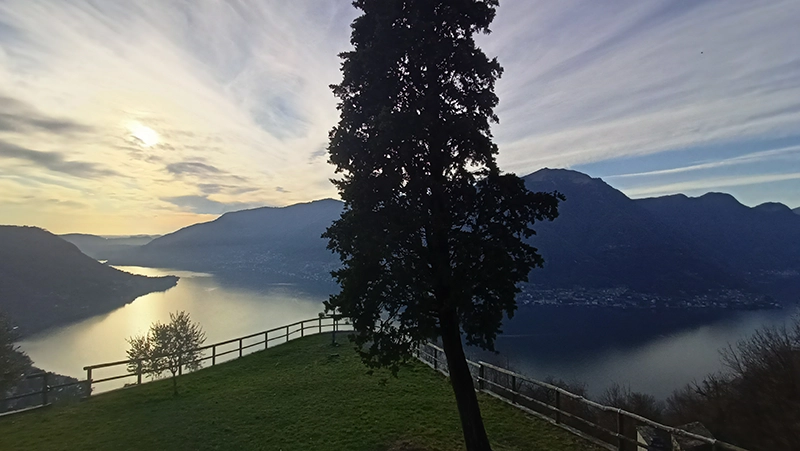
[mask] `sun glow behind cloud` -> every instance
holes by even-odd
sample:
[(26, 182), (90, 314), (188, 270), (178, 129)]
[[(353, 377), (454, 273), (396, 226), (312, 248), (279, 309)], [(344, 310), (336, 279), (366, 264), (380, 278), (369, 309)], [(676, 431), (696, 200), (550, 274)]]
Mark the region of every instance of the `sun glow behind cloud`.
[(138, 122), (132, 122), (128, 126), (131, 136), (140, 142), (143, 147), (152, 147), (159, 143), (160, 139), (159, 134), (153, 129)]
[[(356, 13), (348, 0), (272, 0), (223, 2), (31, 0), (0, 1), (0, 215), (8, 222), (40, 225), (58, 232), (79, 231), (112, 234), (165, 232), (227, 211), (262, 205), (282, 205), (336, 195), (324, 151), (328, 132), (339, 116), (327, 85), (340, 80), (338, 53), (348, 49), (349, 24)], [(720, 163), (753, 153), (739, 143), (780, 138), (790, 141), (772, 147), (762, 146), (762, 152), (800, 144), (800, 57), (792, 45), (800, 40), (800, 3), (793, 1), (745, 2), (620, 2), (503, 0), (491, 35), (479, 39), (488, 55), (497, 55), (506, 72), (498, 84), (500, 124), (494, 128), (502, 168), (524, 174), (545, 166), (571, 166), (598, 175), (647, 174), (617, 179), (635, 195), (693, 186), (723, 189), (738, 178), (709, 172)], [(766, 153), (758, 162), (721, 163), (721, 167), (742, 169), (740, 186), (756, 186), (751, 183), (784, 183), (783, 201), (798, 206), (800, 197), (790, 193), (796, 158)], [(709, 157), (702, 146), (727, 146), (725, 151)]]

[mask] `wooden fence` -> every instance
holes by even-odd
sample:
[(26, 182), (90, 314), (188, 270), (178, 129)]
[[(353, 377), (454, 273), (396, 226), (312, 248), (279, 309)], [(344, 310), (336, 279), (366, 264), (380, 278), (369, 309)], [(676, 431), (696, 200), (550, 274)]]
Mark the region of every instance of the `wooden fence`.
[[(477, 390), (501, 400), (534, 416), (538, 417), (611, 451), (635, 451), (639, 449), (648, 449), (648, 444), (638, 441), (637, 426), (649, 426), (666, 434), (690, 438), (710, 445), (714, 451), (748, 451), (741, 448), (718, 440), (664, 425), (627, 411), (597, 403), (558, 387), (482, 361), (476, 362), (467, 360)], [(196, 349), (206, 354), (197, 361), (202, 362), (210, 360), (212, 366), (231, 359), (241, 357), (256, 347), (266, 348), (274, 341), (287, 342), (294, 338), (331, 331), (352, 331), (349, 320), (325, 316), (301, 321), (233, 339), (204, 346)], [(95, 385), (125, 379), (134, 379), (136, 385), (143, 383), (142, 359), (111, 362), (86, 366), (86, 380), (53, 386), (48, 385), (48, 376), (45, 372), (28, 377), (42, 379), (41, 390), (4, 399), (0, 403), (38, 395), (41, 401), (37, 407), (49, 405), (49, 395), (53, 390), (80, 384), (86, 397), (90, 397)], [(443, 349), (430, 342), (417, 347), (416, 358), (442, 374), (448, 375), (447, 361)], [(120, 367), (124, 367), (124, 373), (96, 378), (97, 372)], [(138, 371), (129, 371), (130, 366), (136, 366)]]
[[(664, 425), (625, 410), (600, 404), (558, 387), (482, 361), (476, 362), (467, 360), (477, 390), (501, 400), (534, 416), (545, 420), (585, 439), (603, 448), (613, 451), (633, 451), (650, 449), (647, 443), (640, 442), (637, 433), (637, 426), (649, 426), (666, 434), (680, 436), (706, 443), (715, 451), (748, 451), (742, 448), (718, 440)], [(448, 375), (447, 361), (443, 349), (432, 343), (427, 343), (417, 348), (416, 357), (435, 370)]]
[[(196, 348), (203, 356), (195, 361), (203, 363), (210, 360), (212, 366), (222, 362), (237, 358), (259, 349), (265, 349), (271, 345), (284, 343), (296, 338), (326, 332), (347, 331), (352, 330), (348, 319), (343, 319), (326, 316), (297, 322), (256, 333)], [(127, 379), (132, 382), (123, 386), (143, 384), (147, 375), (142, 369), (142, 362), (147, 359), (136, 359), (134, 360), (123, 360), (86, 366), (82, 369), (87, 372), (84, 380), (65, 384), (49, 385), (49, 373), (39, 373), (27, 376), (26, 380), (41, 379), (40, 389), (2, 399), (0, 399), (0, 406), (22, 399), (38, 397), (38, 403), (1, 414), (6, 415), (50, 405), (53, 391), (79, 385), (82, 397), (90, 397), (96, 385)], [(104, 374), (97, 377), (99, 372), (107, 373), (123, 367), (124, 373)], [(129, 367), (136, 367), (137, 371), (129, 371)], [(179, 373), (184, 372), (181, 367)]]

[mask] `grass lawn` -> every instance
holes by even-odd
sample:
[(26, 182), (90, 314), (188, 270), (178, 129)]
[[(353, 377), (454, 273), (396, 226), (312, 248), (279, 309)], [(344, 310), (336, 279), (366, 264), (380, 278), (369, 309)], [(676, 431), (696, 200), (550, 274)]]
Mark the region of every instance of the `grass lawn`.
[[(397, 378), (378, 372), (370, 377), (348, 344), (335, 348), (330, 347), (330, 336), (326, 334), (300, 339), (223, 364), (180, 377), (178, 383), (180, 394), (174, 397), (169, 379), (95, 396), (88, 400), (69, 405), (58, 405), (21, 414), (0, 418), (0, 450), (170, 450), (368, 450), (372, 451), (461, 450), (463, 445), (456, 405), (447, 379), (420, 363), (401, 370)], [(531, 417), (499, 401), (480, 395), (480, 401), (489, 437), (496, 451), (513, 450), (595, 450), (592, 445), (548, 423)]]

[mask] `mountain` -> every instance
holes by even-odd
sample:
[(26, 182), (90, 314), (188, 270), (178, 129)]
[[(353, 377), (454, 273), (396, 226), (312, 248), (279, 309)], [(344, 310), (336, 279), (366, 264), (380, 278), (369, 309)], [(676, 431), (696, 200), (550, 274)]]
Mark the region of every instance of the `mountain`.
[(112, 258), (112, 263), (119, 264), (180, 268), (221, 273), (231, 276), (274, 278), (296, 277), (315, 280), (330, 280), (329, 272), (338, 265), (338, 257), (326, 249), (327, 242), (320, 236), (333, 221), (340, 216), (343, 206), (341, 201), (329, 199), (279, 208), (266, 207), (227, 213), (210, 222), (192, 225), (156, 239), (145, 245)]
[(137, 297), (152, 292), (165, 290), (177, 284), (177, 277), (153, 278), (129, 274), (102, 264), (84, 254), (74, 245), (44, 230), (32, 227), (0, 226), (0, 307), (19, 327), (22, 334), (29, 334), (53, 326), (67, 323), (109, 311), (132, 301)]
[(157, 235), (139, 235), (119, 237), (103, 237), (95, 235), (74, 233), (72, 234), (58, 235), (63, 239), (75, 245), (85, 254), (93, 258), (106, 260), (120, 252), (131, 248), (145, 245), (159, 236)]
[(545, 260), (545, 268), (532, 270), (530, 281), (534, 286), (609, 288), (624, 286), (638, 291), (675, 294), (741, 286), (734, 275), (720, 263), (697, 251), (695, 243), (661, 223), (634, 201), (601, 180), (575, 171), (560, 169), (543, 169), (523, 178), (527, 188), (533, 191), (558, 191), (566, 196), (566, 201), (560, 205), (558, 218), (552, 222), (537, 223), (534, 227), (538, 234), (531, 239), (531, 244), (539, 249)]
[(784, 286), (788, 282), (793, 289), (800, 288), (797, 278), (800, 273), (800, 217), (788, 207), (779, 203), (765, 203), (752, 208), (739, 203), (732, 195), (721, 193), (710, 193), (694, 198), (683, 195), (676, 195), (636, 200), (637, 204), (646, 209), (667, 226), (704, 245), (705, 252), (711, 257), (724, 262), (752, 284), (768, 287)]
[(800, 207), (793, 209), (792, 211), (796, 214), (800, 215)]
[[(681, 195), (650, 199), (633, 200), (601, 180), (575, 171), (559, 169), (543, 169), (523, 178), (527, 187), (534, 191), (560, 191), (568, 199), (561, 204), (559, 217), (554, 221), (535, 224), (536, 233), (530, 243), (539, 249), (546, 260), (544, 269), (533, 269), (530, 280), (532, 289), (607, 289), (627, 288), (641, 293), (680, 296), (723, 290), (751, 293), (755, 284), (764, 289), (763, 294), (783, 294), (789, 298), (795, 282), (800, 285), (797, 275), (800, 238), (797, 234), (800, 217), (781, 204), (768, 203), (752, 208), (743, 206), (730, 195), (712, 193), (694, 200)], [(168, 267), (210, 272), (260, 281), (281, 281), (292, 278), (330, 282), (329, 272), (339, 265), (338, 257), (326, 249), (326, 241), (319, 236), (341, 214), (343, 203), (328, 199), (280, 208), (260, 208), (224, 214), (215, 221), (194, 225), (156, 239), (146, 245), (126, 251), (110, 260), (116, 264)], [(774, 280), (767, 284), (753, 274), (771, 274)]]

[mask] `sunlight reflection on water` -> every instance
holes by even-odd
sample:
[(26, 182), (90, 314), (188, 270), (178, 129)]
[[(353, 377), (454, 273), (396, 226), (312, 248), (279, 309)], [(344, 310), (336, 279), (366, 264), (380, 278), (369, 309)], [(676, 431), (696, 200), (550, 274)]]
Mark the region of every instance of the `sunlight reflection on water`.
[(92, 364), (126, 359), (127, 339), (133, 335), (145, 333), (151, 323), (158, 321), (168, 321), (170, 312), (185, 310), (202, 326), (207, 336), (207, 344), (261, 331), (304, 319), (315, 318), (322, 309), (323, 296), (306, 294), (291, 284), (270, 285), (259, 291), (221, 286), (213, 275), (208, 274), (139, 267), (120, 267), (119, 269), (134, 273), (152, 276), (172, 274), (181, 277), (177, 285), (165, 292), (153, 293), (138, 298), (133, 302), (107, 314), (96, 316), (67, 326), (51, 329), (30, 337), (19, 344), (37, 365), (50, 371), (85, 379), (84, 366)]

